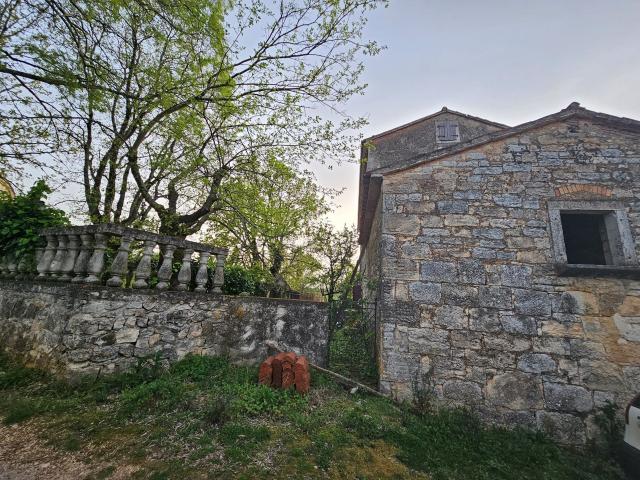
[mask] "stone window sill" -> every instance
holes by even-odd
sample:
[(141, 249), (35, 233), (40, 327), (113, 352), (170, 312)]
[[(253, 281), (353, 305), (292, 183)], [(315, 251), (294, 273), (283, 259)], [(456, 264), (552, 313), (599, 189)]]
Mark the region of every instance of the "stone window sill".
[(555, 264), (555, 269), (558, 274), (564, 276), (580, 276), (603, 277), (629, 278), (634, 279), (640, 279), (640, 266), (604, 265), (580, 264)]

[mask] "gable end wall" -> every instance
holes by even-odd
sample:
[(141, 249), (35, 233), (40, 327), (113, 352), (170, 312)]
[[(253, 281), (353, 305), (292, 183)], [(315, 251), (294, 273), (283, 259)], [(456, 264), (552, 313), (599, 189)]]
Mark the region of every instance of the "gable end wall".
[(640, 390), (640, 282), (631, 279), (562, 277), (554, 271), (547, 201), (554, 200), (620, 201), (625, 207), (638, 257), (640, 252), (640, 144), (638, 135), (611, 130), (580, 119), (546, 126), (534, 131), (385, 177), (382, 190), (381, 235), (382, 254), (380, 296), (380, 389), (399, 398), (411, 399), (421, 392), (446, 405), (467, 405), (492, 422), (543, 429), (565, 443), (581, 444), (598, 433), (593, 416), (609, 400), (621, 407)]

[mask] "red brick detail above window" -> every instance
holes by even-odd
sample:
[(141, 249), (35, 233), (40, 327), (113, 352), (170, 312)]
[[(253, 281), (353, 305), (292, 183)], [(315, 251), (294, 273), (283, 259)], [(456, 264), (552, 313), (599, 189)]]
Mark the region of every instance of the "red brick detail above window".
[(589, 193), (605, 197), (611, 197), (613, 192), (608, 188), (603, 186), (582, 184), (574, 184), (570, 185), (566, 185), (559, 187), (555, 189), (555, 196), (557, 197), (579, 193)]

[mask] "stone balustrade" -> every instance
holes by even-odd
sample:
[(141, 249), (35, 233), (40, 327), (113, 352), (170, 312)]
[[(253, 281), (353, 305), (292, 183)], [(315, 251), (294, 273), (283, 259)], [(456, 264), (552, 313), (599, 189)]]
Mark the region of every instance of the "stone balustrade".
[[(100, 224), (87, 226), (57, 227), (43, 230), (41, 234), (46, 243), (46, 247), (36, 249), (34, 261), (26, 256), (17, 259), (12, 253), (0, 259), (0, 278), (28, 279), (34, 277), (39, 280), (94, 284), (104, 283), (112, 287), (144, 289), (151, 287), (151, 280), (157, 278), (155, 289), (164, 290), (171, 288), (201, 292), (209, 290), (215, 293), (221, 293), (224, 282), (224, 266), (227, 250), (213, 247), (175, 237), (162, 235), (112, 224)], [(141, 245), (142, 253), (134, 272), (130, 271), (131, 252), (134, 245)], [(154, 276), (152, 257), (158, 246), (161, 253), (161, 262)], [(181, 252), (181, 265), (175, 279), (172, 278), (176, 252)], [(112, 260), (108, 266), (105, 258), (109, 246), (113, 247), (119, 241)], [(215, 259), (214, 272), (210, 280), (208, 267), (210, 259)], [(197, 260), (195, 276), (192, 271), (192, 260), (195, 253)]]

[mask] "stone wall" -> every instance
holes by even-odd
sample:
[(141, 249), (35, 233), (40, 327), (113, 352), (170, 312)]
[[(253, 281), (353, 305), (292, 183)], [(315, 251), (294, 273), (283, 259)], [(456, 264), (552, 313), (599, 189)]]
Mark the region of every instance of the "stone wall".
[(120, 289), (95, 286), (0, 281), (0, 349), (24, 359), (27, 363), (71, 375), (118, 371), (134, 365), (139, 358), (158, 353), (169, 362), (179, 359), (189, 353), (228, 356), (235, 363), (256, 364), (268, 356), (264, 340), (274, 340), (308, 357), (310, 361), (322, 365), (326, 362), (328, 330), (326, 304), (315, 302), (179, 292), (162, 292)]
[(614, 130), (580, 119), (547, 126), (383, 177), (382, 306), (379, 320), (382, 333), (380, 389), (399, 398), (409, 398), (418, 391), (425, 391), (444, 403), (469, 405), (486, 418), (508, 424), (517, 424), (544, 429), (564, 442), (580, 444), (595, 434), (594, 415), (609, 400), (623, 407), (640, 389), (640, 281), (615, 276), (562, 276), (555, 271), (548, 206), (550, 200), (620, 201), (628, 217), (636, 252), (640, 257), (640, 148), (639, 135)]
[(418, 121), (411, 125), (367, 141), (367, 161), (366, 166), (368, 171), (383, 167), (396, 166), (417, 155), (432, 152), (445, 146), (436, 143), (436, 121), (453, 121), (458, 124), (460, 140), (465, 141), (487, 133), (498, 131), (501, 127), (463, 115), (447, 111), (443, 111), (430, 117), (424, 121)]

